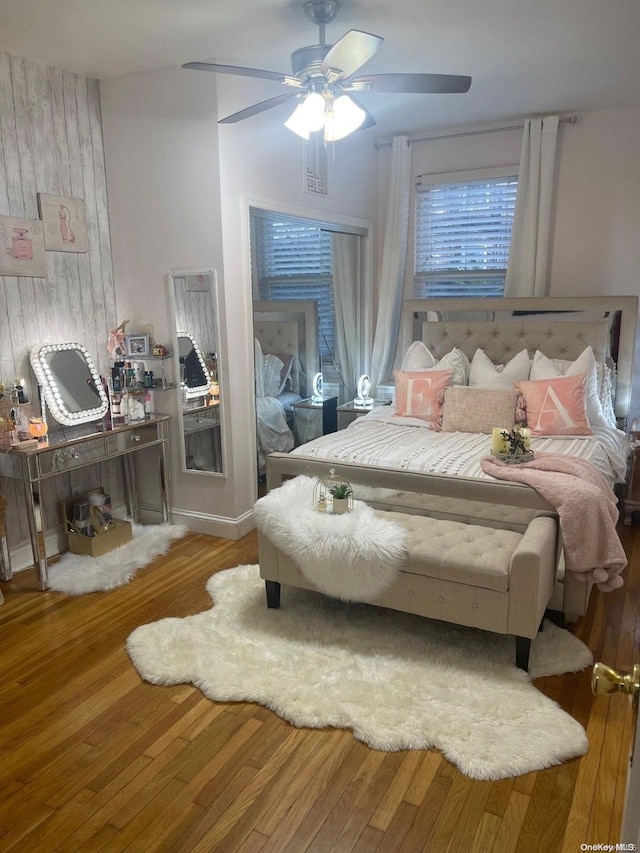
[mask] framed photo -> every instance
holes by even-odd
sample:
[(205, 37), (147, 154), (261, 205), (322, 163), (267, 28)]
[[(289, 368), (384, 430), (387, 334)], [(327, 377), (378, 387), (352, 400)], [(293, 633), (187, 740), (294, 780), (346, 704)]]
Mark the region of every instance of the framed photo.
[(44, 236), (45, 248), (49, 251), (53, 251), (83, 253), (87, 252), (87, 232), (84, 202), (80, 199), (71, 198), (38, 193), (38, 203), (44, 230)]
[(145, 334), (138, 334), (136, 335), (129, 335), (125, 336), (125, 344), (127, 356), (138, 356), (145, 357), (150, 355), (150, 344), (149, 335)]
[(47, 278), (47, 264), (43, 232), (43, 226), (41, 221), (4, 216), (0, 216), (0, 276), (18, 276)]

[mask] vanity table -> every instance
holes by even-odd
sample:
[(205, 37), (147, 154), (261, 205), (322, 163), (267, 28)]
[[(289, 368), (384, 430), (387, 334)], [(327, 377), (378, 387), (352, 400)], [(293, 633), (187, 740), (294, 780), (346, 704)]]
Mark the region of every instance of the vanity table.
[[(139, 521), (134, 455), (145, 448), (156, 447), (157, 455), (162, 517), (165, 522), (171, 522), (170, 495), (170, 469), (168, 460), (169, 416), (157, 415), (142, 421), (107, 428), (103, 421), (63, 428), (50, 434), (48, 443), (26, 450), (20, 450), (8, 446), (0, 447), (0, 476), (21, 481), (24, 485), (27, 513), (34, 564), (38, 567), (39, 587), (46, 590), (48, 582), (46, 546), (44, 534), (39, 548), (36, 518), (36, 498), (42, 494), (40, 486), (43, 481), (70, 471), (123, 456), (128, 509), (135, 521)], [(40, 503), (41, 529), (46, 532), (45, 507)]]

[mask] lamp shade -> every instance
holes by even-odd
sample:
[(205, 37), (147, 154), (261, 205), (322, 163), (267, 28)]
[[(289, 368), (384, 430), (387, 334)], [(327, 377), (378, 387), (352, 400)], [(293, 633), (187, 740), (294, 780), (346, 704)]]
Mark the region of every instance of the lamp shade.
[(325, 141), (335, 141), (344, 138), (359, 128), (364, 121), (366, 117), (365, 111), (355, 104), (351, 98), (347, 95), (341, 95), (334, 102), (332, 112), (327, 112), (325, 119), (325, 130), (324, 135)]
[(322, 95), (315, 92), (311, 92), (305, 98), (296, 108), (290, 118), (285, 122), (285, 126), (304, 139), (308, 140), (310, 133), (320, 130), (324, 124), (325, 110), (325, 102)]

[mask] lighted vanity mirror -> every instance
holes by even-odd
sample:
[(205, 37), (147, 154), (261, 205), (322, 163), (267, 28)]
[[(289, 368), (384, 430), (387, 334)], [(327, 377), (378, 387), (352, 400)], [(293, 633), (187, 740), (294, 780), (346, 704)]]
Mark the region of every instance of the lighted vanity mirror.
[(42, 344), (33, 349), (30, 355), (31, 363), (37, 380), (42, 390), (42, 398), (48, 410), (55, 420), (67, 427), (102, 419), (108, 411), (108, 400), (92, 358), (88, 351), (80, 343)]
[(176, 368), (178, 380), (179, 407), (181, 414), (181, 431), (183, 470), (190, 473), (224, 474), (224, 449), (222, 419), (222, 408), (219, 377), (219, 318), (215, 271), (171, 272), (170, 277), (170, 288), (175, 320), (176, 338)]
[(180, 370), (180, 382), (183, 400), (191, 400), (200, 396), (208, 395), (211, 383), (207, 366), (197, 342), (189, 333), (182, 331), (177, 331), (178, 355)]

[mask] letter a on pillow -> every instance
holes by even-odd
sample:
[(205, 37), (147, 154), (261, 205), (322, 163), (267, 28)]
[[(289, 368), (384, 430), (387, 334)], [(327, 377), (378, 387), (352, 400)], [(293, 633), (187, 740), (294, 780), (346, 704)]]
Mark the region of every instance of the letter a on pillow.
[(533, 380), (514, 383), (525, 399), (527, 425), (534, 435), (593, 435), (586, 413), (585, 388), (587, 374), (574, 375), (550, 379)]

